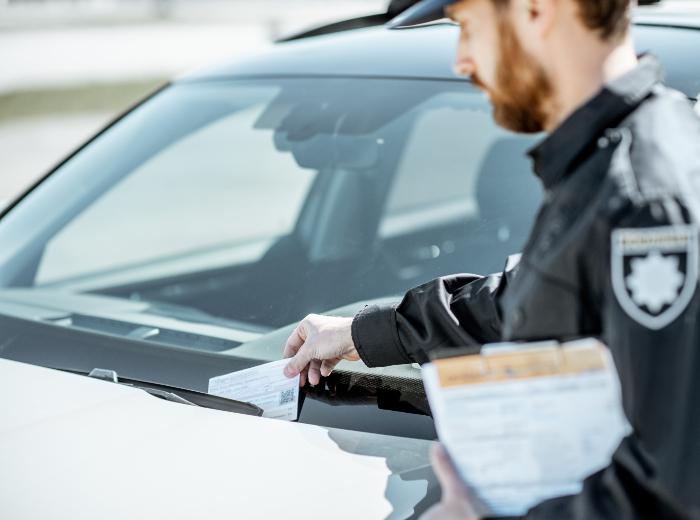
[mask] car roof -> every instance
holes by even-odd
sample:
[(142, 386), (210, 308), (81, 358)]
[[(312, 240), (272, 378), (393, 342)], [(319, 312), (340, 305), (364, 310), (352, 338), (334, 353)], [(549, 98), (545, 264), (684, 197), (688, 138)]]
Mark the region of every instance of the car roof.
[(700, 3), (695, 0), (667, 0), (657, 4), (637, 9), (635, 13), (635, 22), (640, 23), (687, 28), (700, 29)]
[(332, 76), (337, 75), (395, 77), (421, 77), (443, 79), (456, 79), (451, 68), (456, 33), (456, 27), (450, 24), (436, 24), (431, 26), (404, 30), (390, 30), (383, 26), (355, 30), (295, 40), (276, 44), (269, 50), (255, 56), (237, 60), (195, 73), (195, 77), (209, 76), (308, 75)]
[[(181, 77), (179, 81), (197, 81), (211, 79), (231, 79), (251, 77), (335, 76), (431, 79), (465, 81), (453, 74), (452, 65), (458, 28), (452, 23), (436, 23), (431, 25), (407, 29), (389, 29), (383, 26), (359, 29), (278, 43), (260, 54), (199, 70)], [(668, 83), (693, 98), (700, 92), (700, 71), (688, 66), (698, 60), (688, 62), (677, 49), (687, 51), (700, 48), (700, 9), (695, 24), (692, 16), (682, 16), (675, 11), (650, 12), (646, 9), (636, 16), (635, 35), (639, 51), (657, 53), (666, 67)], [(669, 18), (677, 19), (678, 23), (670, 23)]]

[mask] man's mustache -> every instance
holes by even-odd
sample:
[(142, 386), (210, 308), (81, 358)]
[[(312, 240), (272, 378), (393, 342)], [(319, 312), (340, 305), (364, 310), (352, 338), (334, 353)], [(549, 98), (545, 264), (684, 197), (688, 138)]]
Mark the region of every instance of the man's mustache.
[(475, 73), (470, 76), (470, 80), (472, 84), (481, 90), (488, 93), (490, 90), (481, 79), (477, 73)]

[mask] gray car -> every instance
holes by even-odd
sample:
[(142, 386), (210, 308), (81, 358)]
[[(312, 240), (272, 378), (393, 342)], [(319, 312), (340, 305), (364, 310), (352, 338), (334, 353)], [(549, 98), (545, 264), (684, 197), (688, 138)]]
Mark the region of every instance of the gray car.
[[(346, 361), (317, 387), (303, 390), (298, 425), (256, 417), (255, 409), (202, 396), (213, 377), (278, 359), (293, 324), (310, 312), (351, 316), (369, 302), (395, 300), (408, 289), (437, 276), (458, 272), (494, 272), (523, 245), (543, 194), (524, 154), (539, 138), (514, 135), (495, 127), (485, 96), (450, 69), (458, 29), (447, 22), (408, 30), (389, 30), (383, 26), (337, 31), (384, 20), (376, 17), (318, 30), (278, 44), (260, 56), (187, 75), (163, 87), (93, 138), (3, 211), (0, 223), (0, 370), (2, 392), (0, 450), (5, 475), (14, 475), (0, 487), (0, 502), (17, 518), (37, 517), (36, 511), (54, 511), (32, 497), (49, 495), (70, 519), (98, 515), (189, 517), (188, 504), (210, 505), (209, 513), (269, 517), (295, 514), (403, 518), (417, 515), (438, 499), (439, 491), (427, 459), (428, 446), (436, 437), (418, 367), (410, 365), (377, 369)], [(640, 11), (634, 31), (640, 52), (655, 52), (668, 69), (668, 82), (694, 102), (700, 87), (698, 18), (651, 12)], [(304, 457), (329, 457), (326, 469), (283, 451), (291, 440), (309, 439)], [(96, 368), (111, 370), (125, 386), (83, 377)], [(365, 489), (362, 502), (341, 507), (349, 489)], [(196, 400), (197, 409), (173, 402), (172, 394)]]

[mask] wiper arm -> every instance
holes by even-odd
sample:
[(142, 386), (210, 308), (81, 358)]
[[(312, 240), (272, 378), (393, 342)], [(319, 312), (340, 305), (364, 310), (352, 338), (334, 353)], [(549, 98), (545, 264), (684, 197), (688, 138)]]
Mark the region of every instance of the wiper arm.
[(161, 390), (140, 386), (131, 385), (144, 391), (156, 397), (169, 401), (194, 406), (199, 406), (173, 393)]
[(121, 381), (117, 374), (114, 370), (95, 368), (88, 374), (88, 377), (104, 380), (119, 384), (122, 384), (143, 390), (152, 395), (168, 401), (175, 402), (188, 405), (197, 406), (196, 404), (183, 398), (172, 392), (150, 387), (151, 386), (144, 386), (143, 383), (138, 384), (125, 382), (127, 381), (123, 379)]
[(120, 377), (114, 370), (96, 368), (88, 373), (81, 371), (66, 369), (57, 369), (64, 371), (125, 385), (142, 390), (154, 396), (171, 402), (245, 414), (245, 415), (262, 416), (263, 410), (254, 404), (181, 388), (155, 383)]

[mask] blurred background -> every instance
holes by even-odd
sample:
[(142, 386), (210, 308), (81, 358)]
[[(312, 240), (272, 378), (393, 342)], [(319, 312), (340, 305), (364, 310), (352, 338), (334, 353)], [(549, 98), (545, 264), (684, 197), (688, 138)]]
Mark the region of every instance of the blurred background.
[(334, 21), (386, 11), (387, 0), (0, 0), (0, 205), (15, 196), (116, 115), (169, 78), (198, 67), (262, 50), (278, 38)]

